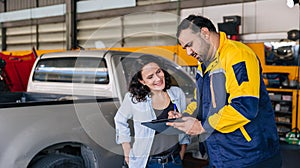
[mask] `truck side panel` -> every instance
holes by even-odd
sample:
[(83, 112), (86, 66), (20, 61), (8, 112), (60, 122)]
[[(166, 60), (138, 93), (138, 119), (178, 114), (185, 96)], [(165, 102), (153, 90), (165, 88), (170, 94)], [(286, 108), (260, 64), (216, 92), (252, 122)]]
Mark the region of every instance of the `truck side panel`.
[(38, 103), (24, 104), (24, 106), (14, 107), (0, 108), (0, 125), (0, 134), (6, 136), (1, 136), (0, 151), (0, 167), (10, 167), (19, 168), (26, 167), (34, 156), (44, 149), (54, 144), (75, 142), (87, 146), (92, 149), (96, 157), (99, 167), (121, 167), (122, 159), (121, 154), (121, 147), (114, 142), (115, 137), (113, 121), (113, 117), (116, 112), (118, 104), (118, 101), (110, 100), (103, 101), (94, 99), (95, 100), (83, 101), (74, 101), (74, 103), (65, 103), (48, 105)]

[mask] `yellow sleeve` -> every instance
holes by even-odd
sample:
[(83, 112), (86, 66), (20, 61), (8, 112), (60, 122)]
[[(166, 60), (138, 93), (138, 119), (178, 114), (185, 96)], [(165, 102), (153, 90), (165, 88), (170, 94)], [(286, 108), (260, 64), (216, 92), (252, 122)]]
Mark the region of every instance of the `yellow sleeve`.
[(192, 115), (195, 111), (197, 107), (197, 103), (196, 102), (192, 102), (189, 104), (188, 105), (184, 112), (189, 114)]
[(184, 111), (184, 112), (190, 114), (188, 115), (193, 115), (196, 109), (197, 109), (197, 105), (196, 98), (197, 97), (196, 93), (196, 89), (194, 89), (194, 98), (191, 103), (189, 103)]
[(218, 131), (225, 133), (233, 132), (237, 129), (241, 128), (248, 123), (257, 116), (258, 108), (258, 103), (260, 84), (260, 69), (259, 62), (256, 57), (253, 53), (242, 46), (239, 46), (241, 50), (238, 50), (241, 52), (230, 53), (232, 59), (226, 62), (227, 67), (225, 69), (226, 75), (226, 90), (229, 95), (228, 100), (228, 105), (226, 105), (222, 108), (216, 113), (209, 117), (208, 116), (208, 121), (211, 127), (212, 127)]
[(223, 108), (219, 112), (213, 115), (208, 118), (209, 124), (216, 130), (223, 133), (227, 133), (232, 132), (250, 122), (250, 120), (249, 120), (239, 113), (234, 109), (231, 106), (227, 106)]

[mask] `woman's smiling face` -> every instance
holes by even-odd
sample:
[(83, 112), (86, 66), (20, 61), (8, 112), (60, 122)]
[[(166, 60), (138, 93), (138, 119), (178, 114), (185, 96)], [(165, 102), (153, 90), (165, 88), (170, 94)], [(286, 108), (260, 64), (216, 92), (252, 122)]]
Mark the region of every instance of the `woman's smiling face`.
[(151, 62), (152, 63), (147, 64), (143, 67), (141, 72), (142, 78), (143, 79), (139, 81), (144, 85), (145, 85), (149, 87), (151, 91), (159, 91), (164, 89), (165, 87), (165, 78), (163, 70), (155, 63)]

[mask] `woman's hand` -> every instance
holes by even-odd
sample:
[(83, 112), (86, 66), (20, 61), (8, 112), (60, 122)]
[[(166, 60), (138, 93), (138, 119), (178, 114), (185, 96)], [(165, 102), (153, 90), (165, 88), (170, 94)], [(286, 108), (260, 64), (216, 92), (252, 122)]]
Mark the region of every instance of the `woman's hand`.
[(185, 159), (184, 158), (185, 153), (187, 146), (187, 144), (182, 144), (181, 147), (180, 154), (179, 152), (181, 160)]
[(129, 164), (129, 156), (125, 156), (125, 161), (128, 166)]
[(124, 142), (123, 144), (122, 142), (122, 147), (123, 149), (125, 162), (126, 162), (128, 166), (129, 164), (129, 155), (131, 148), (131, 146), (129, 142)]
[(177, 118), (181, 118), (182, 116), (182, 114), (178, 112), (174, 111), (169, 111), (168, 114), (168, 119)]

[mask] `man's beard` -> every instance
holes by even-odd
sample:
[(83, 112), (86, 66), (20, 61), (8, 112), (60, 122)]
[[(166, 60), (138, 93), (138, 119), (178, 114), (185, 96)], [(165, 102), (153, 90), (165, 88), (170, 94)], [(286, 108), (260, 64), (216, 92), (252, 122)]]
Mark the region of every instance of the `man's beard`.
[(198, 61), (204, 63), (205, 66), (207, 67), (214, 59), (214, 57), (212, 56), (201, 56), (199, 55)]

